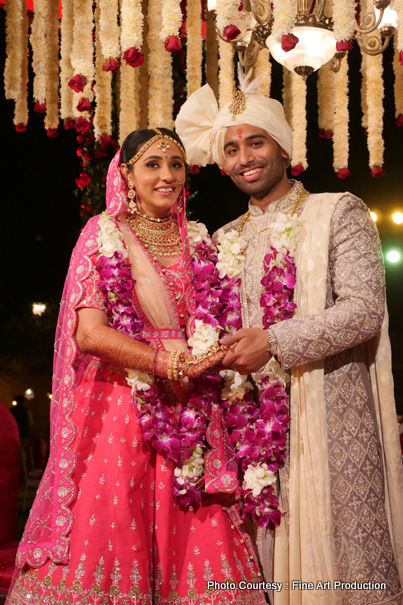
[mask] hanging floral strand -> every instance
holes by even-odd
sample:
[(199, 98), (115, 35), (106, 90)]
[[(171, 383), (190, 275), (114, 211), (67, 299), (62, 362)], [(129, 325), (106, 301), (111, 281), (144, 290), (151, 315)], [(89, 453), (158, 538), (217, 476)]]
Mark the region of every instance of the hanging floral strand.
[(336, 50), (339, 51), (348, 50), (352, 49), (352, 44), (350, 41), (354, 36), (354, 32), (356, 28), (356, 4), (355, 0), (332, 0), (333, 10), (334, 33), (336, 40)]
[(59, 120), (59, 7), (58, 2), (55, 0), (48, 3), (47, 40), (47, 73), (46, 96), (46, 105), (45, 126), (48, 137), (53, 137), (57, 136), (57, 131)]
[(112, 132), (111, 116), (112, 108), (112, 92), (111, 88), (112, 74), (110, 70), (103, 70), (104, 60), (104, 56), (102, 51), (100, 31), (101, 27), (100, 18), (100, 6), (98, 5), (95, 12), (95, 28), (96, 26), (95, 45), (96, 50), (95, 67), (96, 71), (94, 89), (96, 105), (93, 122), (95, 139), (98, 141), (102, 135), (111, 136)]
[(40, 113), (44, 113), (46, 109), (46, 94), (47, 72), (47, 28), (48, 8), (46, 0), (34, 0), (34, 16), (31, 28), (30, 40), (33, 56), (32, 61), (32, 65), (34, 73), (33, 92), (35, 103), (34, 111)]
[(368, 135), (367, 139), (369, 154), (369, 163), (371, 170), (371, 175), (376, 178), (385, 175), (382, 168), (384, 159), (383, 122), (383, 116), (384, 112), (383, 103), (384, 94), (383, 75), (383, 55), (378, 55), (372, 56), (368, 55), (366, 58), (366, 70), (367, 74), (366, 81), (366, 96), (368, 112)]
[(403, 69), (399, 61), (399, 52), (397, 43), (397, 39), (395, 39), (395, 44), (393, 64), (394, 76), (394, 90), (395, 112), (396, 121), (395, 122), (396, 126), (403, 127)]
[(270, 97), (271, 82), (271, 70), (270, 53), (267, 48), (262, 48), (259, 53), (257, 59), (255, 69), (255, 77), (258, 78), (262, 76), (258, 89), (261, 94), (265, 96)]
[(220, 108), (233, 98), (235, 91), (235, 83), (233, 74), (234, 60), (234, 49), (233, 45), (219, 39), (219, 73), (218, 77), (219, 95), (218, 101)]
[(150, 129), (163, 125), (171, 129), (174, 125), (173, 116), (173, 90), (172, 67), (172, 58), (169, 52), (165, 51), (164, 44), (159, 35), (161, 28), (162, 0), (149, 0), (147, 17), (148, 23), (148, 28), (147, 40), (149, 52), (148, 55), (148, 71), (149, 75), (148, 96), (148, 121)]
[(329, 61), (319, 69), (318, 74), (317, 86), (318, 102), (318, 115), (319, 137), (327, 139), (331, 139), (333, 135), (334, 121), (334, 100), (333, 95), (328, 92), (332, 90), (333, 85), (334, 73), (331, 68)]
[(398, 59), (401, 65), (403, 65), (403, 0), (394, 0), (394, 4), (393, 6), (398, 16), (397, 30), (395, 34)]
[(297, 0), (273, 0), (273, 20), (272, 34), (274, 39), (281, 40), (281, 47), (286, 52), (292, 50), (300, 40), (294, 34), (290, 33), (295, 24), (297, 12)]
[(182, 13), (180, 0), (163, 0), (161, 8), (162, 10), (162, 24), (159, 36), (163, 42), (166, 50), (170, 52), (180, 50), (182, 46), (180, 41), (179, 32), (182, 22)]
[(93, 98), (92, 86), (94, 77), (93, 50), (93, 5), (92, 0), (74, 0), (74, 19), (73, 42), (71, 57), (74, 77), (70, 80), (69, 85), (74, 90), (73, 101), (73, 114), (77, 119), (75, 125), (76, 129), (80, 132), (84, 132), (88, 131), (90, 126), (89, 119), (90, 102)]
[(60, 59), (60, 115), (64, 122), (65, 128), (71, 127), (72, 123), (71, 119), (73, 115), (72, 107), (73, 103), (73, 93), (72, 89), (69, 85), (70, 79), (74, 76), (70, 56), (72, 51), (73, 39), (73, 0), (64, 0), (63, 4), (61, 24)]
[(143, 43), (143, 26), (144, 20), (141, 0), (122, 0), (121, 9), (121, 16), (120, 20), (121, 26), (121, 37), (120, 41), (122, 54), (126, 64), (132, 67), (138, 67), (142, 65), (144, 61), (144, 56), (141, 50)]
[(283, 67), (283, 86), (282, 93), (284, 109), (286, 119), (288, 123), (292, 126), (292, 91), (291, 80), (292, 74), (287, 68)]
[(119, 131), (119, 144), (121, 145), (128, 134), (134, 130), (140, 128), (140, 107), (139, 103), (140, 83), (139, 84), (140, 76), (138, 70), (133, 70), (130, 65), (121, 64), (120, 71), (120, 96)]
[(229, 42), (237, 38), (241, 32), (235, 23), (239, 20), (239, 9), (240, 3), (235, 0), (217, 0), (216, 13), (216, 22), (218, 30), (222, 32), (228, 43)]
[(209, 84), (215, 94), (216, 98), (218, 98), (218, 44), (215, 24), (210, 13), (206, 8), (206, 22), (207, 26), (206, 41), (206, 50), (205, 67), (207, 84)]
[(368, 125), (368, 116), (367, 93), (367, 57), (366, 53), (362, 52), (361, 55), (361, 65), (360, 70), (362, 79), (361, 80), (361, 87), (360, 91), (361, 97), (361, 107), (362, 113), (361, 124), (367, 133)]
[(293, 149), (291, 161), (291, 171), (292, 175), (297, 176), (308, 167), (306, 145), (306, 131), (307, 127), (306, 110), (306, 98), (307, 90), (306, 81), (293, 71), (291, 74), (292, 100), (292, 124), (294, 140), (293, 145)]
[(186, 11), (187, 44), (186, 61), (187, 96), (189, 96), (194, 92), (201, 87), (202, 81), (202, 46), (201, 27), (202, 23), (201, 14), (201, 4), (199, 0), (187, 0)]
[(118, 0), (99, 0), (100, 20), (100, 29), (99, 34), (102, 51), (105, 61), (102, 67), (104, 71), (113, 71), (119, 67), (120, 63), (120, 32), (118, 22)]
[(341, 62), (340, 68), (338, 72), (334, 74), (333, 81), (333, 94), (328, 94), (334, 98), (334, 118), (333, 141), (333, 167), (338, 177), (342, 179), (350, 175), (348, 168), (349, 146), (349, 116), (348, 105), (349, 99), (348, 92), (348, 62), (346, 56)]
[(11, 99), (15, 101), (14, 116), (14, 124), (17, 131), (25, 131), (28, 120), (27, 91), (27, 76), (28, 66), (27, 62), (28, 52), (27, 18), (26, 5), (23, 0), (15, 0), (12, 2), (7, 2), (5, 6), (6, 14), (6, 58), (4, 74), (5, 95), (7, 99)]

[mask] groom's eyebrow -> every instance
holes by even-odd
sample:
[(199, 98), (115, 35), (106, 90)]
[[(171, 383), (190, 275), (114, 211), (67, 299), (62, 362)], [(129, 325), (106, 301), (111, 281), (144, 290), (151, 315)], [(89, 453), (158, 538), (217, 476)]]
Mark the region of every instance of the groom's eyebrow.
[[(246, 137), (245, 138), (246, 141), (250, 141), (253, 139), (266, 139), (267, 137), (263, 134), (253, 134)], [(235, 141), (233, 140), (229, 141), (224, 145), (224, 151), (227, 147), (235, 145)]]

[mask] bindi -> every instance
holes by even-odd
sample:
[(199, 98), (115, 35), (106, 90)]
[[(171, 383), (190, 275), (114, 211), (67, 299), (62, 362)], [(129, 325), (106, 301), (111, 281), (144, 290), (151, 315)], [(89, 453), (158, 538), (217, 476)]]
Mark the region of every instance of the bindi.
[(237, 131), (238, 137), (241, 138), (242, 138), (242, 136), (243, 132), (241, 128), (238, 128)]

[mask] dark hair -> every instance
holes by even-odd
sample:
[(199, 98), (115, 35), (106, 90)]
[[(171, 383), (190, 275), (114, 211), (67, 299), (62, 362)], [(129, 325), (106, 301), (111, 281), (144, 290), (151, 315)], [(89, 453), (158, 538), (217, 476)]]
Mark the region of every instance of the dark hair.
[[(121, 162), (125, 164), (130, 161), (144, 144), (145, 143), (157, 134), (155, 130), (151, 129), (138, 129), (129, 134), (123, 142), (121, 150)], [(182, 142), (178, 135), (172, 130), (165, 128), (158, 128), (163, 134), (172, 138), (182, 147), (184, 147)], [(127, 167), (131, 169), (132, 165)]]

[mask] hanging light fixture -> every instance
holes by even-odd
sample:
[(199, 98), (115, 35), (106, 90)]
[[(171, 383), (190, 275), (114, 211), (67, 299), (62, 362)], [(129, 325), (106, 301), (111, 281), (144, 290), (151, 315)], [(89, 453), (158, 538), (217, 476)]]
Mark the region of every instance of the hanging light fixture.
[[(346, 51), (338, 51), (336, 47), (337, 40), (334, 31), (333, 14), (326, 14), (331, 4), (323, 0), (298, 0), (295, 22), (288, 34), (298, 39), (293, 48), (285, 50), (279, 37), (273, 33), (275, 26), (275, 18), (270, 0), (251, 0), (243, 3), (242, 11), (234, 1), (238, 13), (233, 20), (239, 31), (239, 35), (230, 41), (224, 35), (222, 21), (216, 18), (220, 11), (219, 0), (208, 0), (208, 7), (216, 21), (216, 27), (219, 36), (235, 45), (241, 61), (245, 68), (251, 67), (256, 59), (260, 46), (267, 46), (274, 59), (291, 71), (294, 71), (305, 78), (333, 58), (332, 67), (336, 72)], [(398, 24), (398, 15), (390, 0), (372, 0), (372, 10), (362, 16), (362, 23), (357, 25), (354, 21), (351, 31), (356, 30), (355, 35), (363, 52), (373, 55), (383, 53)], [(241, 28), (235, 21), (240, 22)]]

